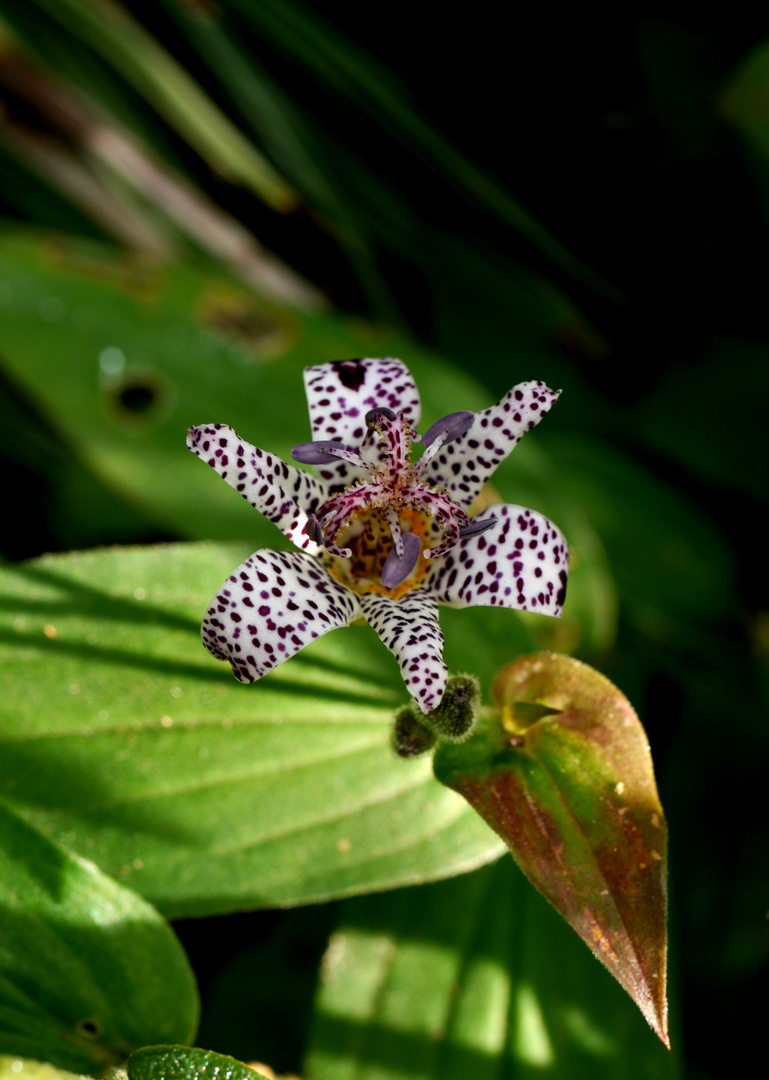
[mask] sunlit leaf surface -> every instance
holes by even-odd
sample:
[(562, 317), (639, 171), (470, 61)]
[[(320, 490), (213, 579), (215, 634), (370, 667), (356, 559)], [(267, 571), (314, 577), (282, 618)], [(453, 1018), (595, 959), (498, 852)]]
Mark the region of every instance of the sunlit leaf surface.
[(653, 1036), (619, 986), (606, 975), (554, 911), (537, 895), (508, 858), (473, 874), (434, 886), (346, 902), (324, 959), (309, 1050), (302, 1074), (305, 1080), (399, 1080), (409, 1076), (425, 1080), (496, 1080), (500, 1077), (589, 1077), (593, 1080), (632, 1076), (633, 1080), (666, 1080), (676, 1075), (676, 1061)]
[(658, 796), (647, 738), (628, 700), (604, 676), (572, 658), (541, 654), (519, 659), (500, 672), (493, 691), (501, 714), (484, 716), (475, 735), (463, 745), (441, 744), (434, 760), (436, 776), (463, 795), (506, 842), (521, 869), (570, 924), (629, 993), (660, 1037), (667, 1045), (666, 826)]
[(245, 554), (233, 546), (171, 545), (50, 558), (0, 572), (0, 658), (5, 676), (0, 710), (0, 792), (47, 830), (152, 900), (168, 915), (198, 914), (309, 901), (447, 876), (495, 859), (503, 849), (500, 841), (462, 800), (433, 780), (428, 761), (403, 762), (388, 747), (393, 709), (405, 699), (395, 663), (368, 626), (358, 626), (328, 635), (254, 686), (244, 687), (202, 649), (199, 622), (210, 597)]
[[(182, 949), (169, 927), (145, 901), (101, 872), (96, 866), (65, 851), (0, 803), (0, 1053), (18, 1053), (66, 1068), (97, 1074), (110, 1064), (121, 1063), (132, 1050), (150, 1042), (189, 1041), (194, 1036), (198, 1009), (194, 978)], [(24, 1075), (26, 1070), (11, 1067), (9, 1072)]]

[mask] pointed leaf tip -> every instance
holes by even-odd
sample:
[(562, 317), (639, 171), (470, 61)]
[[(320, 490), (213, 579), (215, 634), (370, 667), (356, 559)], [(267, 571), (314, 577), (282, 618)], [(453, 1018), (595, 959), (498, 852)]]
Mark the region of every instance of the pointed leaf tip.
[(667, 875), (666, 824), (656, 788), (648, 742), (640, 721), (624, 695), (602, 674), (572, 658), (546, 653), (520, 658), (500, 671), (492, 687), (497, 711), (481, 719), (473, 736), (465, 744), (440, 744), (433, 761), (437, 779), (460, 793), (504, 840), (520, 868), (582, 938), (633, 999), (665, 1046), (669, 1048), (666, 997), (666, 889)]

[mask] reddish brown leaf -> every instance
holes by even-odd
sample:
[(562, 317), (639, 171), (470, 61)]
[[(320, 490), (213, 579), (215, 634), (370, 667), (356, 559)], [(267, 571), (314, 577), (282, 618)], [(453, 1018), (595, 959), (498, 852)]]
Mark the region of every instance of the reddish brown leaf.
[(585, 664), (568, 657), (546, 653), (523, 657), (505, 667), (496, 678), (493, 690), (497, 711), (480, 719), (475, 735), (461, 745), (441, 744), (434, 758), (436, 778), (459, 792), (505, 841), (526, 876), (566, 919), (631, 996), (662, 1041), (668, 1046), (666, 998), (666, 827), (655, 784), (652, 761), (645, 733), (630, 703), (608, 679)]

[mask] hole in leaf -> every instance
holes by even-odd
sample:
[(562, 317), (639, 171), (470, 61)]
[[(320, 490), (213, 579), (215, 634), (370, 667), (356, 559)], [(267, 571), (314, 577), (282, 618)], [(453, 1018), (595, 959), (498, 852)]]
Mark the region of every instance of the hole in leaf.
[(121, 407), (130, 413), (140, 415), (149, 411), (155, 403), (156, 395), (153, 387), (138, 385), (128, 385), (121, 390), (118, 399)]
[(135, 431), (143, 431), (153, 426), (169, 413), (174, 397), (171, 382), (160, 372), (151, 368), (138, 365), (121, 373), (117, 378), (109, 377), (102, 380), (105, 403), (112, 418)]
[(75, 1026), (76, 1033), (89, 1040), (96, 1040), (102, 1035), (102, 1027), (96, 1018), (90, 1017), (78, 1022)]

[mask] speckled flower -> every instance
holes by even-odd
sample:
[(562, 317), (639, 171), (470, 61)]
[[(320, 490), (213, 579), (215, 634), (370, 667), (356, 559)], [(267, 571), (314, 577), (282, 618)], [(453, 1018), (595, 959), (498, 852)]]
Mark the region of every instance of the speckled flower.
[(480, 412), (454, 412), (431, 426), (421, 439), (425, 452), (412, 463), (411, 451), (420, 417), (420, 398), (409, 370), (396, 358), (375, 358), (328, 363), (304, 370), (313, 439), (293, 449), (294, 460), (312, 466), (312, 475), (245, 442), (228, 426), (216, 424), (190, 428), (187, 446), (278, 527), (299, 551), (257, 550), (223, 584), (207, 612), (202, 628), (203, 642), (215, 657), (229, 661), (238, 680), (252, 683), (325, 632), (364, 616), (398, 660), (407, 689), (425, 713), (437, 707), (443, 695), (448, 673), (442, 657), (443, 637), (438, 624), (438, 604), (459, 607), (487, 604), (559, 616), (564, 598), (569, 552), (561, 532), (540, 513), (514, 505), (494, 504), (474, 518), (467, 513), (486, 480), (527, 431), (535, 426), (559, 396), (539, 381), (524, 382), (513, 388), (497, 405)]

